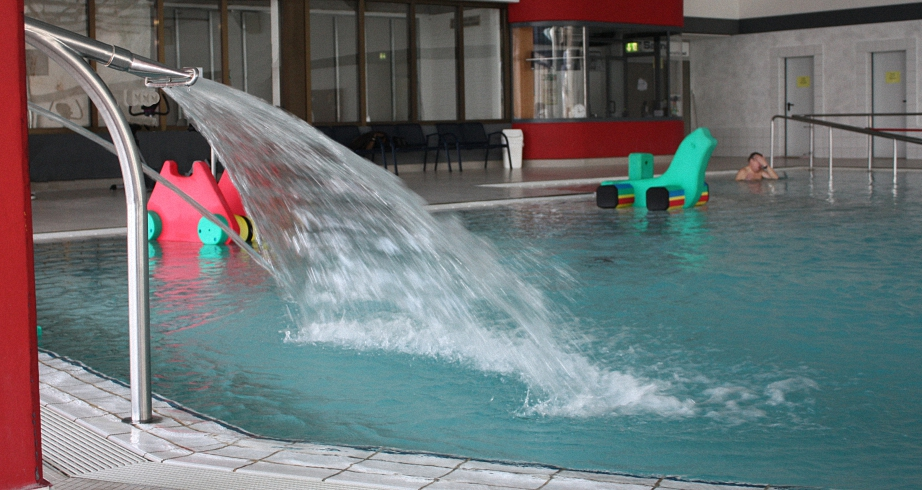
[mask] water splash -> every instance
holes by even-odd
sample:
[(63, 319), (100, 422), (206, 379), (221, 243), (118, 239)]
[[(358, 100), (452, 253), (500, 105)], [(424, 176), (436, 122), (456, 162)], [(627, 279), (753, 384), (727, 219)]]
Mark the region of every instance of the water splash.
[(200, 80), (192, 87), (166, 88), (216, 150), (241, 193), (246, 208), (258, 227), (260, 243), (274, 269), (275, 276), (302, 314), (300, 330), (288, 336), (291, 341), (331, 343), (357, 349), (380, 349), (433, 357), (468, 364), (482, 370), (520, 377), (531, 392), (525, 412), (556, 415), (580, 416), (651, 411), (668, 415), (691, 414), (694, 404), (665, 394), (668, 384), (598, 367), (578, 351), (566, 329), (567, 315), (548, 305), (541, 292), (502, 265), (494, 248), (452, 220), (437, 220), (425, 210), (422, 199), (405, 188), (398, 178), (330, 140), (303, 121), (256, 98), (212, 81)]

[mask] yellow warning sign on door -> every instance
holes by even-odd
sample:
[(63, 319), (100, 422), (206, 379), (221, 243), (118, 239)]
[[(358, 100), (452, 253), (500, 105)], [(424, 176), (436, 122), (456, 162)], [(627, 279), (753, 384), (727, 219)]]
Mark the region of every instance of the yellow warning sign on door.
[(885, 73), (885, 82), (888, 84), (896, 84), (901, 82), (901, 71), (889, 71)]
[(811, 85), (811, 77), (809, 76), (798, 76), (796, 79), (796, 86), (799, 88), (809, 88)]

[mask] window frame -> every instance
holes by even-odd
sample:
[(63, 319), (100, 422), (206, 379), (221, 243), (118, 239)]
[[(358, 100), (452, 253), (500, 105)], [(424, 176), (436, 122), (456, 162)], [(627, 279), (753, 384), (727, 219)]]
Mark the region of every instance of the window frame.
[[(544, 21), (540, 22), (522, 22), (509, 25), (510, 52), (515, 49), (513, 37), (517, 29), (532, 29), (569, 26), (597, 30), (607, 30), (620, 33), (624, 43), (636, 40), (652, 40), (656, 43), (652, 52), (624, 53), (619, 57), (625, 61), (624, 76), (627, 82), (627, 62), (631, 58), (653, 57), (654, 73), (651, 83), (654, 92), (658, 95), (662, 95), (666, 101), (666, 107), (662, 108), (664, 112), (662, 116), (588, 117), (551, 118), (529, 117), (516, 117), (516, 112), (522, 108), (512, 106), (510, 110), (511, 121), (527, 123), (538, 122), (551, 122), (644, 121), (681, 120), (683, 117), (667, 115), (669, 91), (671, 84), (671, 78), (678, 75), (671, 74), (671, 39), (679, 34), (679, 29), (670, 27), (611, 23), (568, 21)], [(510, 70), (520, 61), (511, 53), (508, 65)], [(510, 73), (510, 83), (515, 84), (515, 73)], [(590, 45), (588, 43), (585, 47), (587, 63)], [(624, 97), (626, 103), (628, 97), (626, 86)]]
[[(488, 2), (475, 2), (440, 0), (358, 0), (358, 17), (357, 22), (359, 81), (359, 122), (341, 122), (313, 121), (311, 102), (308, 96), (306, 120), (312, 124), (335, 125), (368, 125), (367, 85), (365, 41), (365, 21), (366, 5), (370, 3), (395, 3), (408, 5), (408, 41), (407, 72), (409, 77), (408, 112), (408, 120), (393, 121), (388, 123), (412, 123), (432, 125), (444, 122), (471, 121), (487, 123), (507, 123), (511, 121), (511, 71), (509, 65), (509, 40), (508, 9), (506, 5)], [(455, 94), (456, 118), (448, 120), (420, 120), (417, 27), (416, 23), (417, 5), (437, 5), (454, 7), (456, 23), (460, 28), (455, 28), (455, 56), (456, 78)], [(497, 89), (501, 91), (502, 103), (501, 117), (497, 119), (467, 119), (465, 112), (465, 89), (463, 19), (465, 9), (471, 8), (494, 9), (500, 12), (500, 25), (501, 83)], [(310, 44), (308, 36), (306, 60), (306, 90), (309, 96), (312, 90), (310, 72)], [(310, 18), (310, 0), (307, 0), (305, 11), (305, 21), (309, 26)]]
[[(472, 121), (490, 124), (511, 122), (512, 118), (512, 72), (510, 64), (510, 30), (507, 5), (494, 2), (460, 1), (453, 0), (392, 0), (383, 2), (408, 4), (408, 71), (409, 81), (408, 108), (409, 120), (396, 122), (435, 124), (443, 122)], [(455, 46), (456, 83), (455, 92), (457, 118), (452, 120), (420, 120), (418, 103), (419, 91), (416, 28), (416, 6), (422, 4), (454, 7), (457, 22)], [(464, 40), (464, 10), (474, 8), (499, 10), (500, 19), (501, 84), (497, 89), (501, 91), (502, 105), (501, 117), (497, 119), (466, 119)], [(367, 124), (365, 52), (365, 41), (364, 37), (366, 4), (377, 0), (357, 0), (357, 39), (358, 47), (359, 121), (348, 123), (323, 123), (328, 124)], [(231, 0), (218, 0), (220, 23), (217, 27), (220, 41), (221, 84), (230, 85), (229, 33), (228, 26)], [(170, 0), (153, 0), (154, 12), (150, 28), (154, 41), (153, 51), (158, 61), (163, 62), (166, 58), (164, 11)], [(309, 33), (306, 33), (304, 60), (306, 71), (306, 121), (314, 123), (311, 113), (310, 47)], [(86, 11), (87, 37), (95, 38), (98, 11), (95, 0), (84, 0), (83, 5)], [(89, 129), (93, 131), (106, 130), (100, 124), (98, 110), (89, 103)], [(169, 125), (166, 115), (160, 115), (153, 129), (162, 130), (184, 129), (185, 126)], [(67, 132), (65, 128), (30, 128), (30, 134)], [(310, 13), (310, 0), (304, 0), (304, 20), (309, 31)], [(90, 66), (97, 67), (94, 61)]]

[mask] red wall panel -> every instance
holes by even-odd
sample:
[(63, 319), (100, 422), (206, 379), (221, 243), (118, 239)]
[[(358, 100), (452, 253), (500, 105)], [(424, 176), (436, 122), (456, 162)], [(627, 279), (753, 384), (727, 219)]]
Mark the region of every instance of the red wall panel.
[(619, 23), (683, 27), (683, 0), (677, 0), (520, 0), (519, 3), (509, 4), (509, 23), (552, 21), (573, 21)]
[(0, 258), (0, 404), (0, 489), (37, 488), (42, 481), (38, 392), (37, 348), (29, 170), (27, 150), (23, 0), (0, 1), (0, 65), (5, 69), (0, 81), (0, 98), (5, 104), (0, 113), (0, 148), (3, 154), (3, 164), (0, 170), (0, 228), (4, 230), (3, 251)]
[(661, 121), (629, 121), (520, 123), (513, 123), (513, 127), (522, 130), (524, 135), (523, 159), (533, 159), (565, 159), (623, 157), (636, 152), (664, 155), (673, 154), (684, 137), (684, 123), (680, 120), (665, 120)]

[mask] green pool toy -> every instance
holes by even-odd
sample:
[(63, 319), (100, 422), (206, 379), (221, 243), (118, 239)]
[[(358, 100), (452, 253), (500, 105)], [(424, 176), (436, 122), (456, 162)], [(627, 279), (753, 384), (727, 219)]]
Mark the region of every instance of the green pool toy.
[(653, 154), (636, 153), (629, 156), (629, 179), (625, 181), (603, 181), (596, 190), (597, 204), (601, 208), (645, 207), (651, 210), (667, 210), (692, 207), (703, 204), (709, 200), (709, 191), (704, 179), (706, 168), (717, 142), (706, 128), (699, 128), (687, 136), (679, 146), (667, 170), (659, 177), (653, 177)]
[(162, 221), (158, 213), (154, 211), (147, 211), (148, 223), (148, 240), (152, 241), (157, 239), (161, 233), (163, 228)]
[[(202, 243), (208, 245), (215, 245), (224, 243), (228, 240), (228, 236), (225, 231), (208, 219), (203, 217), (199, 220), (198, 227), (198, 235)], [(226, 225), (228, 224), (227, 219), (220, 215), (216, 215), (219, 220), (220, 220)]]

